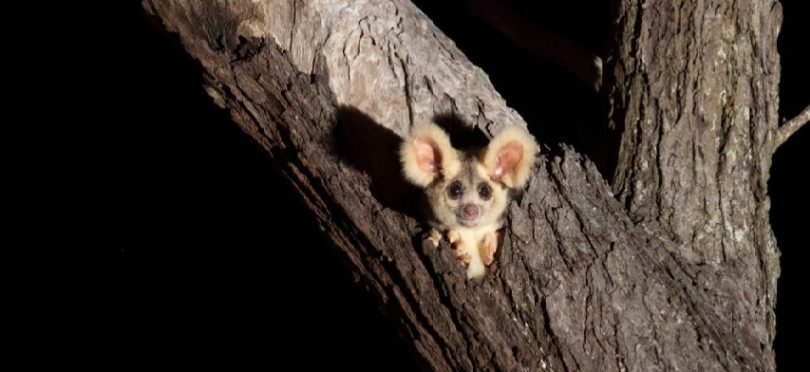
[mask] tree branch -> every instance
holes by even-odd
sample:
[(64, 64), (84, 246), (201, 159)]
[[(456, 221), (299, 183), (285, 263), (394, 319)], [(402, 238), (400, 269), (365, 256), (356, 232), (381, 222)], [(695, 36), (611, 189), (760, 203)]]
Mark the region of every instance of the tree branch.
[[(748, 266), (715, 267), (680, 256), (681, 247), (654, 230), (648, 231), (633, 222), (592, 163), (567, 147), (554, 156), (544, 154), (525, 193), (512, 203), (494, 272), (482, 282), (470, 282), (446, 242), (437, 249), (425, 240), (415, 239), (420, 229), (407, 208), (416, 199), (401, 186), (396, 150), (401, 135), (417, 122), (458, 116), (477, 132), (492, 134), (507, 125), (526, 125), (496, 92), (483, 72), (475, 66), (412, 4), (406, 0), (327, 1), (261, 0), (250, 2), (176, 0), (143, 2), (201, 66), (208, 93), (230, 113), (235, 123), (260, 143), (315, 216), (326, 235), (371, 292), (378, 296), (428, 370), (588, 371), (717, 370), (773, 370), (768, 329), (758, 306), (770, 306), (772, 299), (749, 293), (749, 286), (769, 286), (753, 280), (739, 280)], [(759, 264), (772, 265), (767, 256)]]
[(787, 141), (790, 137), (810, 120), (810, 105), (807, 105), (802, 112), (790, 120), (784, 123), (778, 128), (773, 148), (774, 151)]

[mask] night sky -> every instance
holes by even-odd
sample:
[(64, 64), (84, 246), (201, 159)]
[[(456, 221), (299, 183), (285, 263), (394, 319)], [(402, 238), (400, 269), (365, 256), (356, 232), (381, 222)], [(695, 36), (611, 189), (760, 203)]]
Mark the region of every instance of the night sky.
[[(10, 355), (36, 371), (44, 367), (96, 367), (117, 370), (142, 370), (160, 366), (181, 369), (216, 367), (235, 369), (304, 369), (326, 366), (357, 371), (416, 369), (394, 323), (386, 319), (376, 300), (343, 265), (335, 249), (322, 237), (315, 221), (275, 169), (269, 158), (203, 93), (199, 67), (132, 2), (110, 1), (47, 4), (6, 15), (23, 21), (25, 26), (6, 24), (5, 59), (11, 62), (5, 129), (13, 133), (2, 137), (11, 151), (4, 166), (2, 212), (10, 213), (0, 263), (4, 303), (1, 317)], [(483, 68), (510, 105), (526, 119), (535, 134), (550, 146), (563, 141), (592, 156), (604, 173), (612, 162), (598, 157), (615, 146), (602, 123), (601, 98), (551, 63), (536, 59), (469, 14), (448, 3), (416, 1), (474, 62)], [(782, 276), (779, 283), (776, 351), (780, 372), (802, 358), (807, 348), (807, 322), (802, 300), (807, 299), (808, 231), (810, 129), (804, 128), (775, 154), (770, 182), (772, 225), (782, 252)], [(783, 66), (780, 117), (792, 117), (810, 102), (810, 12), (798, 8), (800, 0), (783, 1), (786, 16), (779, 43)], [(605, 10), (577, 0), (565, 5), (539, 5), (518, 1), (525, 14), (597, 52), (604, 48)]]

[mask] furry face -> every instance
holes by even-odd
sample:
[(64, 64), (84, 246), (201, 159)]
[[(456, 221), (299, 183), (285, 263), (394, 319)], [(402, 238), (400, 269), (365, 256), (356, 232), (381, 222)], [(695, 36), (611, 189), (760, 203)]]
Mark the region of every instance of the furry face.
[(424, 189), (431, 208), (432, 216), (439, 225), (449, 227), (462, 226), (468, 228), (490, 225), (498, 222), (508, 202), (508, 190), (501, 183), (492, 181), (490, 176), (477, 157), (459, 153), (460, 163), (459, 171), (455, 174), (449, 174), (434, 181)]
[(408, 181), (424, 189), (430, 209), (430, 222), (434, 228), (430, 238), (437, 246), (442, 234), (435, 229), (445, 230), (448, 239), (455, 249), (457, 258), (468, 265), (467, 278), (483, 278), (487, 271), (486, 266), (493, 262), (498, 243), (497, 230), (501, 228), (504, 212), (508, 204), (510, 189), (522, 188), (527, 182), (534, 164), (537, 147), (532, 136), (521, 127), (508, 127), (494, 137), (484, 149), (469, 151), (460, 151), (452, 147), (448, 135), (435, 124), (423, 124), (413, 128), (409, 136), (404, 139), (400, 152), (403, 172)]

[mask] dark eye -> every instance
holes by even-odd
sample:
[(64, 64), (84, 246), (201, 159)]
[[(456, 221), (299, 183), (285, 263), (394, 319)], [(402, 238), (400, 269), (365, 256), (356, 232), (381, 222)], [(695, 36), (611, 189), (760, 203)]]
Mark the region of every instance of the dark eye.
[(451, 199), (459, 199), (462, 195), (464, 190), (462, 184), (458, 181), (453, 181), (448, 188), (448, 195), (449, 195)]
[(492, 191), (491, 187), (489, 184), (481, 182), (478, 186), (478, 193), (481, 199), (486, 200), (487, 200), (491, 197)]

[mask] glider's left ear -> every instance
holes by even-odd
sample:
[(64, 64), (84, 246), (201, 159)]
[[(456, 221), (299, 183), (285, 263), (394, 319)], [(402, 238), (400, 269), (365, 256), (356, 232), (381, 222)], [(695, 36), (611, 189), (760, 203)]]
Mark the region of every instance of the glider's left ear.
[(519, 126), (512, 126), (503, 130), (492, 139), (486, 149), (483, 159), (483, 163), (493, 181), (500, 182), (510, 188), (522, 188), (528, 180), (536, 160), (536, 155), (538, 147), (533, 137), (523, 128)]

